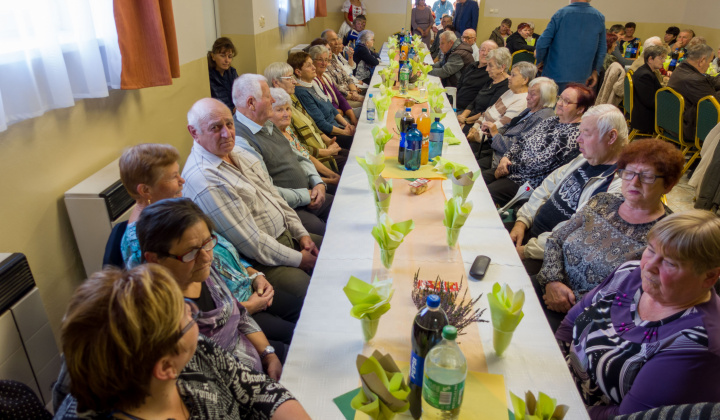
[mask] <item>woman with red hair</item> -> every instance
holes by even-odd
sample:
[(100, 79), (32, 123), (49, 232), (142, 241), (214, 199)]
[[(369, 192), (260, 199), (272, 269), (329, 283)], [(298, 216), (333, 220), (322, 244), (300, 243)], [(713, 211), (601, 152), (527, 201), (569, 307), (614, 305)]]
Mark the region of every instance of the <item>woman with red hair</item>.
[(524, 22), (518, 25), (517, 31), (508, 37), (506, 42), (506, 46), (509, 50), (511, 54), (517, 51), (526, 50), (531, 52), (535, 50), (535, 45), (529, 45), (528, 42), (532, 37), (533, 33), (533, 29), (531, 28), (530, 24)]

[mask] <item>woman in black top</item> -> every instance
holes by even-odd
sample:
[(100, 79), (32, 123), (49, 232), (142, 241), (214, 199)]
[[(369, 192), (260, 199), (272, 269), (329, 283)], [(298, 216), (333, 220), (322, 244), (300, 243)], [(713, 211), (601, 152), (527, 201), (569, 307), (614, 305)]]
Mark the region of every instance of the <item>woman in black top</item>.
[(225, 104), (233, 113), (235, 108), (232, 99), (232, 86), (235, 80), (238, 76), (236, 69), (231, 66), (232, 60), (237, 53), (235, 48), (230, 38), (222, 37), (217, 39), (214, 43), (211, 51), (207, 54), (209, 70), (209, 76), (211, 92), (211, 97), (219, 100)]
[(633, 104), (630, 124), (632, 129), (650, 135), (654, 133), (655, 123), (655, 94), (662, 86), (655, 72), (662, 68), (666, 55), (664, 46), (653, 46), (647, 48), (644, 52), (644, 56), (645, 64), (640, 67), (632, 76), (633, 84)]
[(373, 32), (369, 30), (363, 30), (359, 35), (354, 52), (353, 59), (356, 63), (355, 74), (354, 74), (356, 78), (362, 80), (364, 84), (369, 84), (375, 68), (380, 62), (379, 58), (380, 58), (379, 54), (375, 52), (373, 48), (374, 44), (375, 36)]
[(527, 40), (533, 37), (533, 30), (528, 23), (521, 23), (518, 27), (517, 31), (508, 37), (506, 41), (506, 46), (509, 50), (511, 54), (517, 51), (526, 50), (531, 52), (535, 50), (535, 46), (528, 45)]
[(482, 115), (487, 108), (496, 103), (500, 96), (508, 90), (508, 70), (510, 63), (510, 54), (507, 48), (503, 47), (490, 51), (487, 56), (488, 63), (486, 67), (491, 79), (490, 82), (480, 89), (475, 99), (462, 113), (458, 115), (458, 121), (463, 127), (463, 132), (467, 135), (471, 127)]

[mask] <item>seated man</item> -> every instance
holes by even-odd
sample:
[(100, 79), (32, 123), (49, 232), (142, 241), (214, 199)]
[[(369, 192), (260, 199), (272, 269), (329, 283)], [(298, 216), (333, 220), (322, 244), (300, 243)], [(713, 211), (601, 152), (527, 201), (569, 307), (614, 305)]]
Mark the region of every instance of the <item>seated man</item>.
[[(693, 143), (695, 134), (697, 106), (698, 101), (705, 96), (711, 95), (720, 100), (720, 76), (711, 77), (705, 74), (708, 69), (714, 53), (713, 48), (705, 44), (700, 44), (689, 47), (685, 56), (685, 60), (676, 67), (669, 80), (667, 86), (673, 89), (683, 96), (685, 103), (683, 119), (683, 136), (686, 142)], [(683, 30), (678, 38), (678, 44), (682, 36), (685, 32)]]
[[(351, 31), (346, 34), (342, 42), (344, 46), (348, 46), (354, 49), (356, 45), (360, 33), (364, 30), (366, 26), (366, 16), (361, 14), (356, 17), (352, 23), (352, 27)], [(351, 54), (348, 56), (352, 56)]]
[(326, 193), (327, 185), (322, 181), (313, 164), (309, 159), (294, 153), (291, 146), (280, 130), (269, 119), (273, 111), (272, 105), (273, 101), (268, 85), (264, 76), (253, 74), (243, 74), (236, 81), (233, 87), (233, 98), (236, 108), (234, 119), (236, 134), (236, 145), (255, 155), (264, 165), (278, 191), (290, 207), (294, 209), (306, 229), (311, 233), (322, 236), (325, 231), (325, 223), (330, 212), (333, 196)]
[(542, 265), (546, 241), (552, 232), (564, 223), (593, 196), (601, 192), (620, 193), (621, 182), (619, 178), (613, 179), (617, 161), (628, 137), (627, 125), (623, 114), (613, 105), (606, 104), (592, 107), (583, 115), (580, 127), (580, 134), (577, 140), (582, 153), (570, 162), (551, 173), (533, 193), (529, 201), (519, 209), (517, 219), (510, 235), (523, 262), (531, 275), (538, 273)]
[(341, 56), (344, 48), (340, 39), (335, 31), (328, 29), (322, 32), (322, 38), (328, 41), (328, 47), (330, 50), (330, 62), (327, 66), (326, 73), (335, 84), (340, 92), (346, 99), (352, 108), (362, 107), (364, 100), (364, 96), (358, 93), (358, 88), (352, 75), (347, 73), (344, 64), (339, 57)]
[(473, 63), (472, 48), (458, 39), (454, 32), (446, 31), (440, 35), (440, 49), (445, 55), (444, 60), (440, 62), (433, 64), (433, 69), (427, 74), (441, 78), (442, 86), (451, 87), (456, 87), (458, 78), (462, 74), (462, 70)]
[(694, 31), (690, 29), (684, 29), (679, 33), (675, 42), (670, 50), (670, 56), (674, 52), (678, 52), (679, 58), (683, 58), (687, 50), (686, 49), (687, 45), (690, 41), (695, 35)]
[(506, 41), (509, 36), (513, 33), (511, 29), (512, 25), (512, 20), (508, 18), (502, 19), (501, 25), (493, 30), (488, 40), (495, 42), (498, 46), (502, 47), (506, 46)]
[(216, 231), (230, 241), (242, 255), (253, 259), (252, 266), (265, 274), (269, 282), (277, 289), (282, 289), (298, 297), (305, 297), (310, 278), (306, 272), (314, 268), (322, 238), (308, 233), (297, 215), (278, 192), (264, 169), (261, 161), (251, 154), (235, 144), (235, 128), (231, 112), (223, 103), (210, 98), (205, 98), (196, 102), (188, 113), (188, 130), (195, 141), (182, 173), (186, 182), (183, 195), (193, 200), (215, 223)]
[(487, 56), (489, 52), (499, 47), (493, 41), (487, 40), (481, 44), (476, 61), (475, 65), (467, 66), (460, 77), (457, 84), (457, 100), (456, 98), (457, 109), (465, 109), (473, 102), (481, 88), (483, 88), (491, 79), (487, 71)]
[(464, 43), (471, 46), (473, 53), (473, 58), (476, 63), (479, 59), (479, 49), (476, 43), (476, 31), (472, 29), (466, 29), (463, 33), (461, 39)]
[[(443, 28), (437, 32), (432, 44), (429, 49), (431, 56), (435, 62), (442, 60), (442, 52), (439, 47), (440, 35), (451, 27), (453, 23), (453, 18), (448, 15), (442, 17), (441, 23)], [(454, 32), (454, 27), (450, 30)]]

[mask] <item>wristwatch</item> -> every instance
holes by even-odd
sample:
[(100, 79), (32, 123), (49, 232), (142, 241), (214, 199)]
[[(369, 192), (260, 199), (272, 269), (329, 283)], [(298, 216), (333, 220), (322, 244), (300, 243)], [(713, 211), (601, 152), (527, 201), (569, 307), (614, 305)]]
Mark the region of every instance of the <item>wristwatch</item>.
[(262, 360), (270, 354), (275, 354), (275, 350), (273, 346), (270, 345), (269, 344), (261, 354), (260, 356), (261, 360)]

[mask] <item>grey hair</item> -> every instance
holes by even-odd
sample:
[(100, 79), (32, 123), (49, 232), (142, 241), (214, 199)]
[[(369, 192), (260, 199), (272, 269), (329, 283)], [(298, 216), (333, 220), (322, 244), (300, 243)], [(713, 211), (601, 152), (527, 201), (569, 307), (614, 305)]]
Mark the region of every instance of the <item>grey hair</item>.
[(324, 53), (330, 53), (329, 49), (323, 45), (314, 45), (316, 46), (312, 46), (308, 51), (309, 56), (310, 55), (311, 59), (315, 60), (318, 56)]
[(358, 34), (358, 41), (363, 44), (365, 44), (369, 38), (370, 38), (375, 35), (373, 31), (367, 29), (362, 31)]
[(686, 60), (698, 60), (704, 57), (711, 58), (714, 52), (713, 48), (706, 44), (697, 44), (699, 45), (694, 45), (688, 48), (686, 54)]
[(535, 77), (537, 73), (537, 67), (533, 64), (529, 62), (519, 62), (513, 66), (513, 70), (517, 69), (521, 77), (527, 79), (528, 83), (532, 81)]
[(280, 106), (283, 106), (291, 104), (291, 99), (288, 93), (284, 89), (280, 88), (271, 88), (270, 91), (271, 95), (274, 100), (273, 108)]
[(652, 46), (662, 45), (662, 41), (658, 36), (654, 36), (649, 38), (645, 41), (643, 45), (643, 49), (646, 49)]
[(202, 133), (200, 122), (211, 113), (211, 109), (221, 106), (227, 109), (227, 106), (222, 102), (213, 98), (204, 98), (195, 102), (187, 113), (187, 120), (189, 125), (196, 129), (198, 133)]
[(441, 18), (441, 20), (447, 17), (448, 18), (449, 18), (452, 23), (453, 19), (452, 15), (451, 15), (447, 13), (445, 13)]
[(529, 87), (538, 86), (540, 93), (541, 101), (543, 108), (550, 108), (554, 107), (557, 99), (558, 90), (558, 86), (553, 80), (547, 77), (539, 77), (534, 79), (529, 83)]
[(247, 101), (250, 97), (260, 100), (262, 93), (262, 87), (261, 82), (267, 82), (267, 80), (264, 76), (257, 74), (249, 74), (244, 74), (238, 77), (233, 84), (232, 93), (233, 102), (237, 108), (245, 108)]
[(327, 34), (330, 32), (335, 32), (331, 29), (327, 29), (323, 31), (322, 32), (320, 37), (325, 40), (327, 40)]
[(526, 23), (528, 24), (530, 28), (534, 30), (535, 29), (535, 25), (534, 22), (530, 21)]
[(663, 56), (667, 54), (667, 51), (665, 47), (661, 45), (652, 45), (644, 49), (643, 58), (646, 63), (650, 58), (654, 58), (659, 56)]
[(456, 34), (452, 31), (446, 30), (439, 36), (446, 41), (449, 41), (454, 43), (457, 39), (457, 38)]
[(506, 69), (509, 69), (511, 62), (511, 55), (508, 49), (504, 47), (501, 47), (490, 51), (487, 55), (487, 59), (488, 63), (491, 59), (494, 59), (498, 65)]
[(590, 117), (597, 118), (596, 122), (596, 126), (600, 136), (603, 136), (608, 133), (613, 129), (617, 130), (619, 142), (618, 145), (623, 146), (628, 143), (628, 131), (627, 122), (624, 115), (616, 106), (609, 104), (603, 104), (601, 105), (596, 105), (591, 107), (583, 114), (582, 119)]
[(284, 77), (287, 73), (293, 74), (293, 68), (286, 62), (273, 62), (267, 66), (264, 72), (264, 76), (267, 80), (269, 87), (272, 87), (275, 80), (279, 82), (281, 77)]

